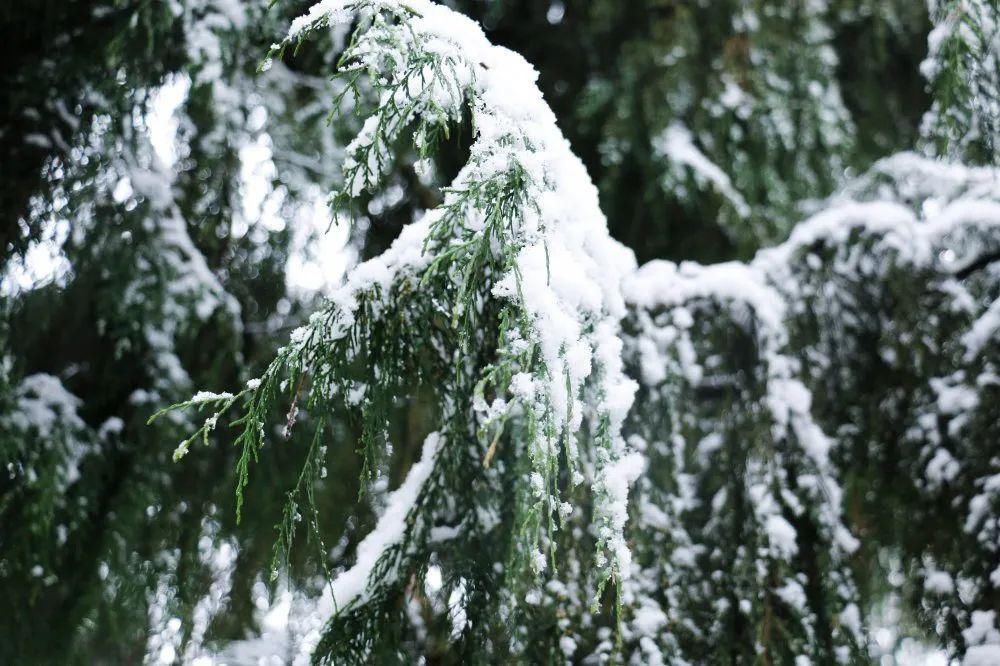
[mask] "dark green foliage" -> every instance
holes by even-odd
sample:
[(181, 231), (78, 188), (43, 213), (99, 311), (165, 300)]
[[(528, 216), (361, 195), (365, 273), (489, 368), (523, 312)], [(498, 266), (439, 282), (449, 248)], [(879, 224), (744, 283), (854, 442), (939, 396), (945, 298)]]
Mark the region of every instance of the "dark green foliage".
[[(639, 260), (748, 261), (728, 282), (755, 284), (788, 307), (779, 318), (726, 292), (703, 289), (682, 300), (649, 296), (715, 268), (647, 269), (648, 288), (615, 286), (628, 301), (621, 334), (628, 371), (641, 385), (624, 432), (647, 466), (632, 488), (625, 542), (634, 557), (632, 577), (622, 576), (602, 473), (622, 460), (602, 360), (587, 381), (573, 384), (566, 348), (547, 358), (524, 296), (550, 287), (549, 266), (501, 297), (495, 290), (533, 241), (521, 226), (540, 213), (553, 178), (516, 161), (491, 173), (480, 139), (482, 113), (461, 59), (385, 41), (380, 48), (409, 60), (351, 54), (365, 22), (309, 32), (300, 49), (272, 48), (309, 3), (75, 1), (9, 4), (0, 10), (3, 49), (0, 158), (0, 594), (16, 609), (0, 619), (0, 663), (124, 663), (222, 653), (264, 629), (258, 605), (277, 607), (283, 592), (312, 605), (357, 558), (358, 547), (417, 464), (432, 465), (395, 542), (379, 554), (363, 597), (317, 617), (314, 660), (332, 663), (555, 663), (593, 659), (706, 663), (866, 663), (870, 612), (889, 597), (901, 601), (907, 631), (958, 656), (981, 642), (967, 630), (1000, 604), (1000, 535), (998, 343), (988, 321), (998, 299), (995, 170), (935, 167), (911, 155), (871, 164), (913, 146), (968, 164), (996, 165), (998, 16), (993, 0), (915, 2), (746, 2), (462, 0), (446, 3), (482, 23), (490, 40), (526, 56), (560, 127), (596, 185), (609, 229)], [(351, 223), (345, 261), (379, 257), (428, 210), (424, 265), (358, 284), (356, 305), (288, 286), (289, 263), (324, 234), (312, 219), (332, 191), (330, 225)], [(915, 249), (879, 226), (886, 211), (873, 208), (847, 233), (795, 244), (797, 223), (847, 201), (893, 201), (931, 222), (949, 202), (976, 201), (961, 230)], [(150, 138), (158, 94), (182, 88), (171, 160)], [(521, 374), (567, 386), (566, 415), (544, 391), (534, 402), (513, 390)], [(42, 283), (22, 278), (27, 254), (56, 246), (60, 269)], [(615, 314), (602, 302), (600, 316), (580, 308), (580, 336), (592, 343)], [(773, 393), (794, 383), (810, 395), (805, 410), (776, 411)], [(452, 92), (447, 103), (426, 90), (399, 106), (393, 96), (428, 78)], [(778, 515), (796, 534), (794, 552), (784, 552), (767, 526)], [(832, 441), (828, 467), (812, 455), (811, 436)], [(664, 377), (643, 374), (651, 339)], [(379, 123), (367, 143), (350, 145), (367, 117)], [(533, 146), (519, 127), (496, 144)], [(443, 441), (433, 461), (422, 458), (431, 432)], [(575, 190), (573, 214), (587, 216), (588, 193)], [(262, 176), (245, 175), (254, 154), (265, 154)], [(967, 340), (978, 325), (987, 334), (973, 352)], [(903, 585), (887, 583), (889, 568), (902, 572)], [(388, 21), (406, 31), (405, 10)]]

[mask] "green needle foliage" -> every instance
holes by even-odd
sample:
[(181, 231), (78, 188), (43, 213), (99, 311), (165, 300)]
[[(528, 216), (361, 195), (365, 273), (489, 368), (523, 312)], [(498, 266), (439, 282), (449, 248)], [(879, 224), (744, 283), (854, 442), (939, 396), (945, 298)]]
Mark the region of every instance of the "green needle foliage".
[(0, 463), (0, 592), (24, 607), (0, 620), (2, 663), (423, 663), (863, 664), (923, 644), (970, 666), (1000, 662), (1000, 188), (996, 160), (999, 9), (995, 2), (755, 2), (326, 0), (313, 4), (195, 0), (164, 3), (52, 3), (36, 22), (28, 9), (0, 9), (13, 51), (3, 78), (12, 95), (0, 132), (6, 178), (0, 207), (14, 225), (0, 233)]

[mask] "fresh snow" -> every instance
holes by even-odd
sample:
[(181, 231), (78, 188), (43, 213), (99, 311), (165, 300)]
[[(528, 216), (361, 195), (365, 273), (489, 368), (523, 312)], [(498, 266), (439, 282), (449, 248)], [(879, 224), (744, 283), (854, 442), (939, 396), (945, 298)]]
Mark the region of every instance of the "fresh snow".
[[(432, 433), (425, 439), (420, 460), (413, 464), (401, 486), (388, 496), (384, 510), (375, 527), (357, 546), (354, 565), (336, 577), (324, 590), (323, 595), (317, 606), (315, 616), (320, 623), (333, 614), (355, 603), (363, 602), (369, 577), (376, 564), (389, 547), (399, 544), (406, 531), (406, 521), (434, 467), (436, 455), (444, 443), (438, 433)], [(308, 658), (320, 637), (321, 624), (305, 635), (297, 663)]]
[[(323, 0), (292, 24), (286, 44), (315, 28), (351, 22), (357, 9), (406, 16), (407, 29), (393, 34), (399, 40), (394, 57), (404, 62), (411, 52), (430, 53), (447, 63), (451, 78), (444, 80), (432, 69), (398, 87), (382, 103), (413, 109), (406, 118), (394, 117), (390, 132), (397, 132), (419, 113), (435, 114), (443, 119), (458, 117), (464, 104), (471, 106), (476, 133), (469, 161), (452, 184), (452, 190), (502, 177), (515, 165), (525, 174), (526, 199), (535, 205), (522, 207), (512, 241), (518, 249), (514, 269), (495, 284), (493, 296), (509, 300), (527, 313), (546, 371), (532, 380), (533, 395), (544, 399), (528, 405), (572, 438), (582, 426), (584, 411), (577, 405), (587, 381), (596, 380), (597, 403), (589, 408), (608, 417), (610, 424), (610, 447), (591, 474), (598, 499), (597, 515), (606, 528), (602, 540), (612, 554), (611, 571), (624, 575), (629, 558), (622, 533), (626, 511), (627, 482), (634, 478), (634, 464), (617, 464), (631, 455), (619, 432), (637, 386), (623, 372), (619, 323), (626, 311), (621, 284), (636, 266), (632, 252), (610, 238), (595, 188), (579, 159), (574, 155), (535, 83), (538, 74), (519, 54), (491, 45), (476, 22), (427, 0), (374, 0), (363, 3)], [(387, 252), (350, 270), (344, 286), (332, 295), (332, 322), (318, 318), (292, 338), (302, 350), (312, 344), (327, 344), (345, 336), (354, 323), (359, 295), (377, 286), (384, 295), (396, 281), (421, 273), (432, 257), (424, 251), (429, 235), (443, 211), (434, 209), (406, 228)], [(345, 165), (350, 195), (376, 187), (389, 156), (374, 115), (350, 145)], [(471, 231), (483, 223), (473, 210), (465, 223)], [(524, 399), (529, 388), (521, 377), (512, 388)], [(570, 444), (570, 457), (576, 457), (575, 444)], [(392, 30), (380, 24), (370, 30)]]
[(734, 187), (729, 176), (698, 149), (691, 133), (684, 125), (674, 121), (654, 142), (654, 147), (657, 153), (672, 161), (676, 166), (689, 168), (699, 183), (707, 183), (713, 185), (729, 202), (740, 216), (745, 218), (750, 215), (750, 208), (743, 196)]
[(385, 509), (374, 529), (358, 544), (355, 565), (335, 578), (331, 585), (333, 606), (338, 609), (344, 608), (363, 594), (368, 577), (378, 560), (388, 547), (399, 543), (405, 532), (406, 519), (427, 479), (433, 470), (434, 460), (442, 441), (436, 432), (425, 439), (420, 460), (413, 464), (403, 484), (388, 497)]

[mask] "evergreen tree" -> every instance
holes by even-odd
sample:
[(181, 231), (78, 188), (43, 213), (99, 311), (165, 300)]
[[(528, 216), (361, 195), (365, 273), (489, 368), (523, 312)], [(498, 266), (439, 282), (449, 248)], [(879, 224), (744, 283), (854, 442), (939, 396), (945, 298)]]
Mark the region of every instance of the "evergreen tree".
[[(9, 98), (0, 138), (5, 161), (0, 394), (0, 591), (19, 608), (0, 621), (0, 660), (16, 663), (170, 662), (466, 663), (865, 664), (901, 647), (873, 640), (884, 608), (896, 609), (895, 630), (972, 665), (1000, 662), (1000, 378), (1000, 188), (996, 163), (1000, 10), (995, 2), (681, 2), (432, 2), (428, 0), (324, 0), (310, 7), (204, 0), (153, 2), (47, 3), (43, 21), (29, 7), (4, 8)], [(337, 287), (302, 290), (287, 275), (303, 267), (331, 271), (349, 264)], [(41, 283), (32, 275), (44, 254), (50, 267)], [(346, 246), (326, 250), (339, 227)]]

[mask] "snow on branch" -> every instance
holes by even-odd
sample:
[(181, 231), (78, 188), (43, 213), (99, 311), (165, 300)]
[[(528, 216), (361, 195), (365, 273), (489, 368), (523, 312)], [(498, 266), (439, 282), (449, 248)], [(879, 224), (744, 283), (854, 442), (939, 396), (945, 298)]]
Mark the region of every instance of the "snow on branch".
[[(566, 514), (561, 479), (568, 478), (570, 489), (587, 482), (594, 497), (596, 596), (606, 582), (628, 576), (630, 555), (624, 536), (629, 485), (644, 467), (642, 457), (628, 449), (620, 431), (636, 388), (623, 369), (618, 325), (626, 311), (620, 283), (636, 266), (631, 252), (610, 238), (594, 185), (568, 145), (535, 83), (538, 73), (517, 54), (490, 44), (477, 24), (447, 8), (424, 0), (321, 1), (293, 25), (286, 40), (273, 48), (272, 57), (331, 24), (356, 22), (356, 31), (340, 62), (346, 90), (360, 96), (357, 85), (365, 77), (378, 100), (346, 152), (343, 190), (332, 198), (340, 204), (377, 189), (393, 163), (396, 145), (408, 138), (424, 160), (433, 158), (439, 143), (469, 113), (474, 133), (468, 161), (443, 193), (443, 203), (409, 226), (384, 254), (354, 268), (327, 305), (296, 332), (254, 389), (246, 391), (238, 497), (263, 441), (268, 407), (282, 392), (292, 396), (291, 428), (300, 396), (311, 411), (335, 404), (362, 411), (366, 477), (375, 478), (390, 447), (385, 432), (386, 411), (428, 372), (426, 362), (445, 380), (437, 382), (442, 449), (426, 472), (435, 481), (407, 511), (418, 529), (406, 538), (417, 543), (440, 507), (439, 490), (459, 483), (450, 465), (465, 455), (459, 443), (471, 436), (480, 442), (482, 465), (488, 469), (499, 445), (506, 471), (525, 463), (538, 481), (533, 495), (519, 500), (516, 540), (535, 555), (525, 559), (515, 550), (509, 565), (539, 572), (556, 561), (554, 535)], [(380, 567), (356, 570), (369, 591), (390, 589), (397, 580)], [(418, 567), (421, 549), (398, 543), (405, 567)], [(471, 361), (473, 350), (486, 351), (484, 359)], [(414, 321), (441, 322), (428, 326), (405, 326)]]
[[(849, 663), (863, 642), (863, 630), (847, 558), (860, 544), (845, 526), (839, 477), (862, 478), (886, 456), (895, 457), (922, 497), (969, 511), (954, 540), (971, 534), (978, 543), (950, 563), (948, 575), (964, 579), (964, 598), (933, 592), (923, 603), (941, 618), (965, 614), (987, 602), (997, 531), (991, 527), (1000, 495), (995, 456), (973, 443), (990, 440), (995, 429), (997, 282), (999, 266), (992, 259), (1000, 248), (1000, 202), (995, 169), (966, 169), (905, 154), (882, 161), (797, 227), (785, 243), (759, 252), (751, 262), (704, 266), (655, 261), (640, 268), (624, 285), (631, 311), (625, 348), (643, 388), (626, 430), (646, 452), (653, 478), (678, 480), (673, 484), (640, 481), (632, 533), (664, 534), (673, 556), (662, 566), (662, 551), (639, 549), (639, 574), (628, 586), (639, 608), (629, 629), (645, 659), (691, 658), (718, 641), (713, 628), (675, 631), (671, 637), (648, 629), (652, 612), (679, 623), (713, 600), (704, 590), (736, 590), (739, 608), (725, 607), (763, 628), (774, 623), (775, 612), (784, 612), (783, 644), (759, 642), (758, 651)], [(756, 549), (730, 549), (720, 538), (734, 520)], [(802, 552), (803, 534), (809, 544), (822, 543), (822, 580), (811, 577), (817, 550)], [(817, 632), (831, 632), (836, 650), (826, 654), (813, 638)], [(769, 572), (769, 583), (740, 576), (741, 566)], [(670, 594), (662, 595), (661, 565), (675, 584)], [(832, 611), (834, 620), (825, 629), (817, 620)], [(720, 471), (736, 466), (740, 474), (727, 479)]]
[[(956, 432), (975, 423), (979, 400), (947, 400), (970, 392), (996, 319), (983, 302), (997, 298), (975, 273), (992, 270), (1000, 208), (982, 174), (948, 173), (927, 192), (907, 199), (904, 172), (948, 171), (907, 155), (886, 162), (796, 228), (785, 243), (759, 253), (751, 263), (703, 267), (655, 262), (637, 271), (632, 253), (610, 238), (595, 189), (535, 84), (537, 73), (521, 56), (491, 44), (476, 23), (430, 0), (323, 0), (294, 22), (271, 59), (333, 25), (354, 26), (338, 72), (357, 110), (370, 92), (375, 102), (345, 152), (342, 189), (330, 201), (344, 206), (381, 189), (403, 145), (430, 162), (455, 128), (469, 121), (473, 133), (467, 161), (441, 195), (441, 203), (407, 226), (385, 253), (355, 267), (325, 306), (297, 331), (257, 383), (210, 406), (243, 404), (236, 509), (265, 438), (267, 418), (282, 395), (291, 402), (285, 432), (296, 426), (299, 407), (321, 420), (334, 409), (361, 414), (362, 487), (383, 478), (393, 448), (387, 424), (394, 409), (420, 389), (434, 394), (433, 434), (403, 485), (390, 498), (374, 530), (358, 547), (355, 564), (331, 583), (327, 629), (306, 641), (318, 659), (370, 658), (410, 592), (434, 561), (463, 561), (461, 550), (487, 539), (509, 544), (493, 566), (454, 573), (455, 593), (490, 616), (505, 617), (556, 602), (584, 626), (594, 621), (607, 582), (614, 582), (616, 616), (629, 621), (621, 633), (649, 661), (694, 658), (720, 641), (718, 615), (702, 627), (684, 625), (702, 607), (740, 615), (754, 653), (775, 661), (849, 662), (862, 653), (864, 632), (848, 557), (859, 545), (846, 528), (835, 461), (851, 431), (823, 373), (847, 349), (869, 362), (899, 362), (899, 350), (887, 344), (872, 355), (862, 341), (892, 328), (893, 302), (922, 298), (947, 310), (919, 340), (934, 365), (917, 369), (922, 388), (905, 417), (908, 435), (928, 428), (930, 409)], [(677, 123), (659, 139), (658, 151), (721, 193), (742, 217), (749, 207), (726, 173), (709, 161)], [(920, 488), (935, 493), (943, 474), (958, 474), (940, 437), (912, 455), (915, 464), (939, 471)], [(559, 580), (560, 561), (579, 574), (581, 553), (593, 558), (583, 585)], [(293, 499), (280, 532), (289, 548), (297, 511)], [(522, 649), (519, 624), (512, 629), (510, 650)], [(670, 563), (660, 568), (660, 546), (670, 550)], [(576, 650), (576, 636), (568, 631), (564, 650)], [(623, 354), (643, 383), (629, 379)], [(593, 648), (598, 659), (609, 649), (603, 640)], [(216, 411), (199, 433), (214, 428)], [(961, 342), (950, 325), (968, 331)]]

